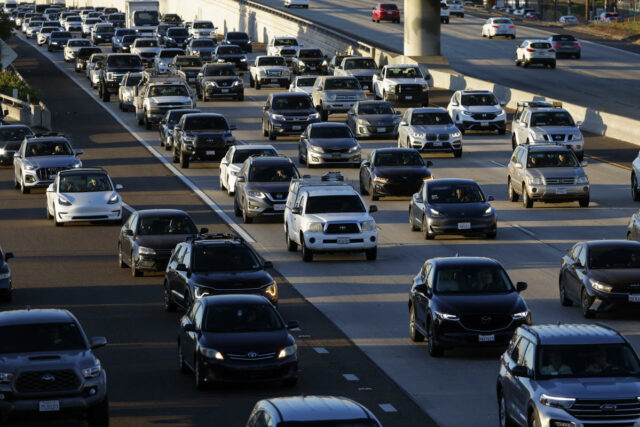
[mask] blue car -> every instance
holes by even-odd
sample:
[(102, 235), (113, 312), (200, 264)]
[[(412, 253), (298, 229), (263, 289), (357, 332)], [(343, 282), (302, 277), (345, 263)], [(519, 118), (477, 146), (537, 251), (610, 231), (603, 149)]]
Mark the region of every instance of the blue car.
[(274, 140), (279, 136), (295, 135), (297, 136), (302, 134), (310, 123), (320, 122), (320, 115), (314, 107), (311, 99), (309, 95), (301, 93), (273, 93), (268, 96), (266, 104), (263, 108), (262, 127), (263, 135), (268, 137), (270, 140)]
[(56, 50), (62, 50), (69, 40), (73, 38), (72, 34), (67, 31), (55, 31), (50, 34), (48, 45), (48, 51), (50, 52)]

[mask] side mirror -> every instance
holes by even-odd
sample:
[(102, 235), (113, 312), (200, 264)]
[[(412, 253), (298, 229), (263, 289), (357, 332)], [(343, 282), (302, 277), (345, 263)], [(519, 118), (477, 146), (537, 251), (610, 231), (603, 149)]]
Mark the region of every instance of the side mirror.
[(237, 178), (237, 182), (246, 182), (246, 178), (244, 176), (240, 176)]
[(371, 165), (372, 164), (368, 161), (366, 160), (362, 162), (362, 166), (365, 167), (370, 167)]
[(204, 227), (200, 229), (200, 234), (205, 234), (209, 232), (209, 229), (205, 227)]
[(584, 160), (580, 163), (581, 167), (585, 167), (588, 166), (588, 162), (585, 160)]
[(237, 126), (235, 124), (231, 124), (229, 127), (230, 130), (237, 130)]
[(7, 260), (14, 258), (14, 254), (12, 252), (9, 252), (5, 253), (5, 261), (9, 261)]
[(531, 377), (531, 373), (528, 367), (517, 365), (510, 369), (511, 374), (516, 377)]
[(92, 337), (90, 340), (90, 349), (94, 349), (106, 346), (107, 344), (107, 339), (104, 337)]
[(301, 208), (297, 206), (291, 209), (292, 214), (296, 215), (300, 215), (301, 213)]
[(520, 169), (522, 168), (522, 164), (520, 163), (514, 163), (514, 167)]
[(581, 127), (583, 123), (582, 121), (577, 121), (576, 124), (577, 127)]
[(187, 268), (185, 264), (181, 263), (177, 265), (176, 269), (177, 271), (186, 272), (187, 270)]
[(455, 107), (459, 106), (459, 105), (457, 101), (453, 101), (451, 104), (453, 106), (457, 106)]
[(77, 149), (76, 152), (76, 156), (79, 156), (83, 154), (83, 150), (81, 149)]
[(413, 198), (414, 202), (419, 203), (423, 203), (423, 201), (422, 197), (420, 193), (415, 193), (413, 196)]
[(263, 267), (264, 269), (273, 268), (273, 263), (270, 261), (266, 261), (263, 263)]
[(132, 236), (134, 235), (133, 230), (129, 229), (126, 229), (124, 233), (124, 234), (128, 236)]
[(420, 283), (415, 286), (415, 291), (426, 295), (428, 289), (425, 283)]
[(516, 289), (518, 293), (523, 291), (527, 289), (528, 285), (526, 282), (517, 282), (516, 287)]
[(116, 190), (122, 190), (124, 188), (123, 185), (119, 184), (116, 184), (115, 187)]
[(46, 192), (52, 192), (56, 191), (54, 189), (54, 184), (50, 184), (47, 188)]
[(502, 107), (504, 107), (508, 104), (506, 102), (502, 101), (498, 104)]
[(102, 68), (104, 66), (104, 62), (102, 61), (98, 61), (95, 63), (95, 67), (98, 68)]
[(490, 202), (495, 200), (494, 196), (490, 195), (487, 197), (487, 201)]
[(401, 120), (403, 121), (400, 121), (399, 126), (407, 126), (408, 124), (405, 120)]
[(15, 152), (17, 153), (14, 153), (14, 158), (21, 158), (21, 154), (19, 152)]
[(581, 263), (580, 261), (576, 260), (570, 265), (575, 269), (583, 269), (584, 267)]
[(374, 213), (378, 211), (378, 209), (376, 205), (371, 205), (369, 208), (369, 213)]
[(263, 107), (263, 111), (267, 111), (269, 110), (269, 106), (268, 105), (264, 105)]
[(287, 329), (294, 329), (299, 327), (299, 322), (296, 320), (292, 320), (287, 322)]
[(433, 162), (429, 160), (427, 160), (426, 163), (426, 165), (428, 168), (433, 166)]
[(197, 330), (194, 324), (188, 323), (183, 326), (184, 331), (189, 332), (197, 332)]

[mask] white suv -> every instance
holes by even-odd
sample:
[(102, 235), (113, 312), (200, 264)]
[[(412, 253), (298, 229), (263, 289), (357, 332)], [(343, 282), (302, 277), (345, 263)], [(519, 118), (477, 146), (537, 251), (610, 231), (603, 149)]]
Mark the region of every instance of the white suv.
[(525, 40), (516, 49), (516, 54), (515, 63), (517, 67), (521, 65), (525, 68), (533, 64), (540, 64), (544, 66), (547, 66), (553, 69), (556, 68), (556, 51), (548, 40)]
[(495, 130), (501, 135), (506, 133), (506, 114), (503, 108), (505, 102), (499, 102), (495, 96), (491, 91), (475, 90), (461, 90), (454, 93), (447, 107), (448, 112), (461, 133), (464, 134), (466, 130)]
[(303, 262), (312, 262), (314, 252), (347, 252), (364, 251), (368, 260), (375, 260), (377, 256), (378, 235), (376, 222), (370, 214), (377, 211), (377, 206), (370, 206), (368, 211), (362, 198), (353, 187), (344, 182), (344, 178), (340, 173), (330, 172), (320, 178), (305, 178), (292, 180), (284, 214), (284, 230), (288, 251), (294, 251), (301, 245)]

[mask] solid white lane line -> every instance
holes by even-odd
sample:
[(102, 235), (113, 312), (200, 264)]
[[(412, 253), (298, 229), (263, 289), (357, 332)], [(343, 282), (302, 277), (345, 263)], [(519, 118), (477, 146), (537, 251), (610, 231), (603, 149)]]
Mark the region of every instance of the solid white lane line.
[(319, 354), (328, 354), (329, 352), (326, 348), (322, 347), (314, 347), (314, 350)]
[(392, 404), (388, 403), (384, 403), (377, 405), (385, 412), (390, 413), (394, 412), (398, 412), (397, 410)]
[(343, 377), (348, 381), (354, 382), (355, 381), (359, 381), (359, 379), (356, 375), (352, 374), (343, 374)]
[(533, 232), (517, 224), (512, 224), (513, 227), (526, 234), (529, 235), (529, 236), (537, 239), (538, 238), (536, 234)]
[(131, 213), (135, 212), (135, 209), (133, 208), (129, 205), (123, 202), (122, 204), (123, 208), (130, 212)]
[(504, 168), (505, 167), (507, 166), (503, 164), (496, 161), (492, 161), (494, 160), (490, 161), (490, 163), (492, 163), (496, 165)]

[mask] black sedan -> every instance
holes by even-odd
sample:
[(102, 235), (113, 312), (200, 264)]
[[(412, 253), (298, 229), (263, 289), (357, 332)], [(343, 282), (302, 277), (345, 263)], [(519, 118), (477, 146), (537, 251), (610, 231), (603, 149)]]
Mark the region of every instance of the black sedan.
[(353, 134), (346, 124), (333, 122), (321, 122), (310, 124), (302, 134), (300, 138), (298, 149), (298, 158), (301, 163), (306, 162), (306, 167), (311, 168), (317, 165), (323, 165), (341, 163), (359, 167), (361, 160), (361, 148)]
[(386, 101), (358, 101), (347, 114), (347, 124), (357, 138), (364, 138), (368, 137), (397, 139), (398, 135), (398, 125), (400, 122), (400, 111), (395, 111), (390, 103)]
[(13, 289), (12, 284), (12, 278), (10, 269), (7, 262), (10, 259), (14, 257), (12, 252), (8, 252), (4, 253), (0, 247), (0, 299), (4, 299), (5, 301), (10, 302), (12, 298), (12, 293)]
[(409, 297), (410, 337), (412, 341), (419, 342), (428, 339), (430, 355), (435, 357), (443, 355), (444, 350), (455, 347), (502, 346), (508, 343), (517, 327), (523, 324), (531, 324), (531, 318), (529, 310), (519, 293), (527, 288), (527, 283), (519, 282), (514, 286), (503, 267), (497, 260), (481, 257), (448, 257), (428, 259), (414, 278)]
[(570, 306), (575, 302), (581, 305), (583, 316), (589, 318), (595, 317), (597, 312), (615, 309), (627, 309), (636, 312), (640, 306), (640, 243), (629, 241), (602, 240), (596, 241), (579, 242), (563, 257), (559, 280), (559, 293), (561, 305)]
[[(174, 248), (176, 244), (191, 236), (198, 234), (198, 229), (189, 215), (182, 210), (160, 209), (135, 211), (123, 226), (120, 232), (118, 244), (118, 262), (121, 269), (129, 266), (134, 277), (143, 275), (143, 271), (164, 271)], [(208, 229), (202, 229), (201, 233), (206, 233)]]
[(193, 371), (196, 388), (201, 389), (212, 382), (262, 382), (283, 381), (286, 386), (295, 386), (298, 378), (298, 368), (297, 347), (294, 339), (287, 330), (298, 327), (298, 321), (285, 322), (275, 308), (266, 298), (252, 295), (226, 295), (204, 297), (195, 302), (193, 306), (181, 319), (178, 340), (178, 362), (182, 372)]
[(218, 62), (222, 62), (234, 64), (237, 69), (241, 71), (247, 71), (247, 57), (239, 46), (235, 45), (218, 45), (215, 50), (213, 54), (213, 61)]
[(4, 125), (0, 126), (0, 164), (5, 165), (12, 165), (14, 154), (18, 152), (23, 140), (27, 137), (33, 136), (33, 133), (28, 126), (24, 125), (12, 124), (14, 125)]
[(224, 44), (231, 44), (236, 45), (241, 47), (244, 51), (249, 53), (252, 52), (252, 43), (249, 38), (247, 32), (228, 32), (222, 40), (221, 43)]
[(425, 181), (420, 191), (413, 195), (409, 208), (409, 222), (412, 231), (422, 231), (426, 239), (432, 239), (437, 235), (449, 234), (466, 235), (476, 235), (485, 234), (488, 238), (493, 239), (497, 237), (497, 216), (495, 210), (487, 203), (494, 200), (493, 196), (486, 197), (477, 183), (473, 180), (459, 179), (439, 179)]
[(374, 201), (385, 196), (410, 196), (420, 190), (424, 181), (433, 178), (428, 168), (433, 164), (429, 161), (425, 162), (421, 155), (416, 150), (403, 148), (384, 148), (372, 151), (366, 160), (361, 163), (359, 176), (361, 194), (369, 194)]

